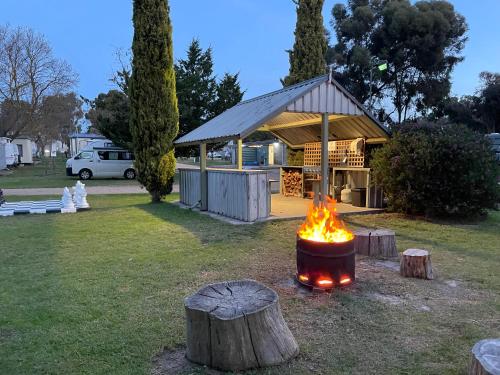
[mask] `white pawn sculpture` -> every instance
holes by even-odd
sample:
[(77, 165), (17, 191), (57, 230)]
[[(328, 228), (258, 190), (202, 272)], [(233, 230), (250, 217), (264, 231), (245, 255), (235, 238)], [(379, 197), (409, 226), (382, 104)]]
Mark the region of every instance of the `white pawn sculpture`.
[(76, 212), (76, 208), (74, 204), (72, 196), (68, 188), (66, 187), (65, 186), (63, 193), (63, 195), (61, 201), (62, 204), (61, 213), (74, 213)]
[(87, 194), (85, 187), (85, 184), (83, 184), (79, 181), (78, 181), (74, 189), (75, 193), (74, 194), (74, 198), (77, 210), (78, 209), (87, 209), (91, 207), (88, 203), (86, 198)]

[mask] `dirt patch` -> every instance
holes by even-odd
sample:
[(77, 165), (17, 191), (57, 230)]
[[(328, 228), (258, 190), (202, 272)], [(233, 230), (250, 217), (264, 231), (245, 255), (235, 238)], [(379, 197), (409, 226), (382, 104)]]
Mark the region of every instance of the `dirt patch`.
[(190, 374), (197, 373), (211, 375), (219, 375), (224, 373), (204, 366), (200, 366), (189, 361), (185, 358), (185, 348), (179, 348), (171, 350), (164, 348), (164, 350), (156, 356), (154, 357), (153, 362), (152, 375), (169, 375)]

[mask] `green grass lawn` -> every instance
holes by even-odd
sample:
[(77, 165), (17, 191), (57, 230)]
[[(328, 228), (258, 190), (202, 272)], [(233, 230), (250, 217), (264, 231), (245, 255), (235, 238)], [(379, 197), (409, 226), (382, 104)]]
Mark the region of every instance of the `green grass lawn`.
[(399, 251), (412, 247), (430, 248), (437, 279), (432, 281), (400, 278), (396, 271), (375, 260), (359, 257), (357, 264), (357, 282), (350, 287), (327, 294), (308, 294), (293, 285), (295, 232), (299, 221), (266, 222), (254, 225), (233, 226), (167, 203), (151, 205), (146, 195), (88, 197), (93, 210), (71, 215), (54, 214), (17, 216), (0, 219), (0, 374), (151, 374), (152, 360), (163, 348), (172, 349), (184, 346), (184, 319), (183, 298), (204, 284), (228, 279), (255, 278), (278, 291), (284, 316), (300, 345), (301, 355), (289, 364), (252, 373), (273, 374), (449, 374), (466, 373), (468, 351), (478, 339), (500, 336), (500, 214), (496, 211), (483, 223), (466, 225), (434, 223), (386, 214), (348, 217), (350, 227), (389, 227), (396, 231)]
[[(11, 188), (62, 188), (70, 185), (74, 185), (79, 177), (70, 177), (66, 176), (65, 163), (66, 159), (63, 156), (59, 156), (53, 160), (45, 157), (40, 163), (32, 165), (27, 165), (13, 169), (13, 173), (6, 175), (0, 177), (0, 188), (4, 189)], [(138, 185), (137, 181), (133, 180), (117, 179), (91, 179), (86, 182), (86, 186), (105, 186), (128, 185)]]

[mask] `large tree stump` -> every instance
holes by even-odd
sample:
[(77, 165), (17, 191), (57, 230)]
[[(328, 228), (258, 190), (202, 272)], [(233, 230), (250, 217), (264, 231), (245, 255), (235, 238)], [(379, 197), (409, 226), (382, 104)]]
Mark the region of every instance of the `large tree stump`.
[(431, 260), (429, 252), (427, 250), (417, 249), (408, 249), (403, 252), (400, 262), (400, 274), (405, 277), (411, 277), (425, 279), (434, 279)]
[(398, 256), (397, 248), (396, 247), (395, 232), (387, 229), (377, 229), (375, 230), (363, 230), (355, 232), (355, 240), (354, 244), (356, 253), (362, 255), (389, 258)]
[(278, 296), (275, 291), (253, 280), (243, 280), (207, 285), (194, 294), (185, 299), (185, 307), (187, 322), (187, 358), (193, 362), (226, 371), (237, 371), (283, 363), (298, 354), (299, 348), (294, 338), (282, 316), (278, 301)]
[(472, 356), (469, 368), (469, 375), (500, 375), (500, 339), (486, 339), (478, 342), (472, 347)]

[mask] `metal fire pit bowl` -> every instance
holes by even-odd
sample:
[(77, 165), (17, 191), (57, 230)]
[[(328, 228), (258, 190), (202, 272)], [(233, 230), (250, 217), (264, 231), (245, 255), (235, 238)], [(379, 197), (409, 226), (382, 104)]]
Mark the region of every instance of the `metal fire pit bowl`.
[(318, 288), (326, 290), (351, 284), (355, 279), (355, 262), (354, 239), (346, 242), (338, 243), (329, 243), (317, 242), (301, 238), (297, 236), (296, 244), (297, 266), (297, 273), (296, 277), (299, 282), (304, 285), (313, 288)]

